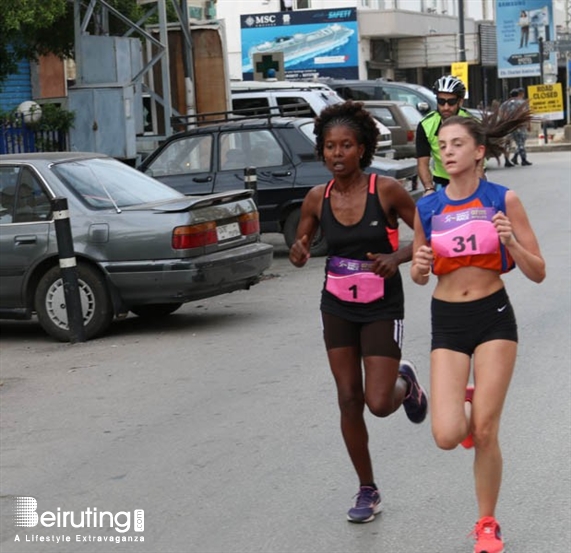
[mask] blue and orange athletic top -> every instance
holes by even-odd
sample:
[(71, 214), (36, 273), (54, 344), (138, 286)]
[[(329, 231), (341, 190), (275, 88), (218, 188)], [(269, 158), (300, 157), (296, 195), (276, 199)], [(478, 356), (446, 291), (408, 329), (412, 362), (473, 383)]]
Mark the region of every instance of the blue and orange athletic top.
[(452, 200), (447, 197), (445, 189), (420, 199), (417, 204), (418, 211), (427, 242), (431, 245), (434, 257), (432, 270), (435, 275), (444, 275), (462, 267), (473, 266), (505, 273), (513, 269), (516, 265), (507, 249), (501, 243), (491, 221), (494, 214), (499, 211), (506, 212), (505, 199), (508, 188), (482, 179), (473, 195), (461, 200)]

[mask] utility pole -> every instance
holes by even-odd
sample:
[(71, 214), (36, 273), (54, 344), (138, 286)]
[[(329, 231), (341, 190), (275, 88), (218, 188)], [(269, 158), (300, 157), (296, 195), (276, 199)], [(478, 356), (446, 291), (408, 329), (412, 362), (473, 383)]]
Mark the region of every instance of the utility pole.
[[(544, 85), (544, 41), (542, 36), (539, 36), (538, 40), (539, 46), (539, 55), (540, 77), (540, 84)], [(548, 138), (546, 122), (544, 118), (542, 118), (542, 130), (544, 137), (544, 143), (547, 144), (548, 142)]]
[(465, 38), (464, 19), (464, 0), (458, 0), (458, 8), (459, 30), (459, 62), (466, 62)]

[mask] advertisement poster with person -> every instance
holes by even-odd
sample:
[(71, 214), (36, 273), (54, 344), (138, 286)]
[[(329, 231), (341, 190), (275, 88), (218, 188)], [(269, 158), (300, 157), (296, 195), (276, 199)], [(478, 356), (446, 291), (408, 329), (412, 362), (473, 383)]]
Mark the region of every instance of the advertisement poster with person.
[(549, 50), (548, 45), (555, 39), (554, 34), (555, 30), (553, 18), (552, 0), (497, 0), (497, 24), (496, 31), (498, 62), (498, 78), (528, 77), (540, 76), (540, 43), (545, 44), (544, 52), (550, 51), (544, 57), (544, 61), (549, 61), (556, 65), (556, 52)]
[(254, 56), (271, 60), (274, 53), (283, 52), (286, 79), (299, 79), (311, 77), (316, 75), (350, 79), (358, 79), (358, 33), (356, 8), (308, 10), (241, 15), (242, 70), (243, 80), (253, 80), (254, 69), (259, 73), (260, 67), (254, 68)]

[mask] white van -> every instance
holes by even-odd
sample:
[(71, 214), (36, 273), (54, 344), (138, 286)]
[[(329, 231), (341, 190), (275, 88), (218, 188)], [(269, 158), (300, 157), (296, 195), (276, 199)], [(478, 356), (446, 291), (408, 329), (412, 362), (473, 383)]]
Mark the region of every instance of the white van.
[[(332, 89), (323, 83), (278, 81), (231, 81), (231, 88), (232, 108), (234, 112), (250, 115), (280, 115), (306, 117), (316, 117), (324, 108), (345, 101)], [(377, 120), (380, 133), (376, 154), (389, 158), (393, 158), (392, 139), (390, 130)]]

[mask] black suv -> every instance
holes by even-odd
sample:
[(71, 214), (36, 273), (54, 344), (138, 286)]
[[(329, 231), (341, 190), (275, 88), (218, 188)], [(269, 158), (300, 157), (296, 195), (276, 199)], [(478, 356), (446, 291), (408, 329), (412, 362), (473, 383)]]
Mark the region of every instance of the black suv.
[(326, 78), (322, 80), (345, 100), (349, 99), (361, 101), (368, 100), (391, 100), (405, 102), (415, 106), (422, 115), (437, 109), (436, 97), (432, 91), (425, 87), (417, 84), (389, 81), (383, 79), (369, 80), (338, 80)]
[[(302, 201), (311, 187), (327, 182), (332, 176), (316, 155), (313, 129), (314, 123), (312, 118), (269, 116), (252, 118), (248, 117), (215, 122), (173, 135), (143, 161), (139, 169), (187, 195), (196, 195), (213, 193), (245, 187), (244, 171), (245, 167), (255, 167), (257, 178), (257, 200), (260, 214), (261, 232), (282, 232), (289, 247), (294, 241)], [(416, 160), (396, 160), (376, 157), (368, 171), (399, 179), (407, 189), (411, 189), (411, 181), (416, 175)], [(326, 244), (318, 237), (311, 248), (314, 255), (324, 255)]]

